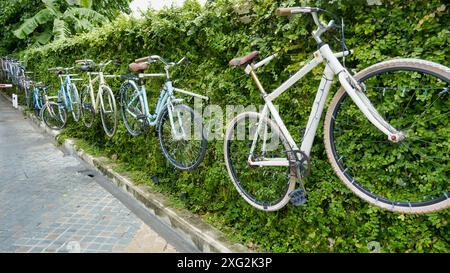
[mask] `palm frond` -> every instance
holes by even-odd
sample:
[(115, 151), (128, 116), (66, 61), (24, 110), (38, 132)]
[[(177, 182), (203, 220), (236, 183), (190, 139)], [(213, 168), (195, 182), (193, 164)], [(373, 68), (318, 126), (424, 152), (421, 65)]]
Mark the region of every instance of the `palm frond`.
[(63, 15), (61, 13), (59, 4), (57, 0), (41, 0), (45, 5), (48, 10), (52, 12), (55, 16), (59, 16)]
[(99, 23), (101, 24), (109, 21), (107, 17), (91, 9), (85, 8), (77, 8), (71, 7), (73, 8), (68, 8), (65, 12), (63, 16), (64, 18), (75, 17), (79, 18), (80, 19), (85, 19), (92, 23)]
[(58, 18), (56, 18), (53, 23), (53, 33), (55, 37), (55, 40), (65, 39), (68, 36), (69, 32), (64, 21)]
[(13, 31), (13, 34), (20, 39), (24, 39), (35, 30), (38, 26), (47, 22), (53, 19), (55, 17), (54, 16), (53, 12), (46, 8), (40, 11), (32, 17), (25, 20), (17, 29)]

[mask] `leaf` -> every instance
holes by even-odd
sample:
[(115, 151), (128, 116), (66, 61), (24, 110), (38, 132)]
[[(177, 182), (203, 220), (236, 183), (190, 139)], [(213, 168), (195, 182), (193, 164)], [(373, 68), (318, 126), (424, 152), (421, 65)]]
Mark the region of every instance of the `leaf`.
[(34, 36), (33, 39), (39, 43), (39, 44), (43, 45), (48, 43), (52, 37), (53, 36), (51, 31), (49, 30), (47, 30)]
[(68, 30), (64, 21), (60, 19), (55, 19), (53, 23), (53, 31), (52, 31), (55, 37), (55, 40), (65, 39), (68, 33)]
[(103, 23), (108, 22), (110, 21), (106, 17), (99, 13), (93, 10), (85, 8), (68, 8), (64, 13), (63, 17), (66, 18), (72, 18), (86, 19), (94, 23)]
[(34, 17), (37, 23), (39, 24), (43, 24), (53, 19), (54, 17), (54, 13), (50, 10), (46, 8), (38, 12)]

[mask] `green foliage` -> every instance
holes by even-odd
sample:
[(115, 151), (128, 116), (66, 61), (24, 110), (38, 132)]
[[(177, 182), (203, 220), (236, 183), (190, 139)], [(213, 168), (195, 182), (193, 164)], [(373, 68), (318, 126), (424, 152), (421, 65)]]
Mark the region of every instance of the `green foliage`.
[[(23, 23), (15, 30), (13, 32), (16, 37), (20, 39), (24, 39), (35, 31), (39, 26), (47, 24), (49, 21), (52, 25), (52, 28), (44, 27), (44, 31), (40, 32), (35, 38), (36, 43), (41, 44), (47, 44), (53, 35), (57, 39), (64, 39), (71, 33), (79, 33), (79, 32), (92, 30), (96, 26), (108, 22), (107, 18), (101, 14), (89, 8), (91, 5), (90, 1), (72, 1), (66, 0), (64, 4), (56, 0), (42, 0), (45, 6), (45, 8), (36, 13), (34, 16), (25, 19)], [(65, 3), (68, 7), (64, 10)]]
[[(443, 0), (417, 1), (382, 1), (382, 5), (369, 5), (364, 1), (275, 1), (271, 0), (243, 1), (219, 0), (202, 7), (193, 1), (187, 1), (183, 7), (147, 13), (145, 21), (121, 17), (97, 30), (63, 41), (57, 41), (24, 53), (29, 68), (40, 74), (42, 80), (57, 88), (58, 79), (45, 71), (50, 66), (72, 66), (75, 59), (90, 58), (99, 61), (107, 59), (119, 59), (125, 64), (110, 72), (127, 73), (126, 63), (150, 54), (158, 54), (170, 60), (176, 60), (185, 55), (192, 61), (188, 68), (179, 67), (174, 72), (175, 84), (209, 96), (211, 103), (224, 106), (228, 104), (257, 105), (262, 102), (255, 86), (242, 70), (228, 66), (228, 60), (258, 49), (264, 57), (279, 50), (281, 56), (259, 70), (260, 80), (267, 90), (273, 90), (309, 58), (316, 47), (309, 34), (313, 26), (310, 16), (278, 17), (273, 13), (277, 7), (298, 5), (321, 6), (345, 17), (347, 45), (356, 53), (345, 62), (349, 68), (361, 69), (377, 62), (395, 57), (414, 57), (431, 60), (448, 66), (449, 44), (449, 23), (448, 8)], [(420, 216), (402, 215), (383, 211), (363, 202), (348, 190), (335, 175), (327, 160), (324, 149), (320, 126), (312, 153), (312, 174), (305, 182), (309, 197), (307, 204), (298, 208), (289, 205), (280, 211), (272, 213), (257, 211), (240, 198), (228, 177), (224, 163), (222, 141), (210, 141), (204, 162), (191, 172), (176, 171), (163, 157), (153, 128), (139, 137), (131, 137), (121, 122), (115, 136), (110, 139), (105, 137), (98, 117), (92, 128), (86, 130), (81, 123), (70, 122), (64, 132), (67, 136), (82, 139), (110, 156), (115, 154), (129, 171), (139, 173), (135, 178), (145, 183), (150, 175), (158, 175), (161, 184), (157, 188), (176, 197), (182, 192), (188, 192), (188, 198), (181, 202), (188, 208), (229, 233), (236, 239), (261, 251), (286, 252), (369, 252), (368, 242), (379, 242), (383, 252), (446, 252), (450, 251), (449, 211)], [(285, 122), (297, 141), (301, 139), (299, 128), (305, 127), (308, 115), (321, 74), (320, 68), (312, 72), (312, 81), (303, 80), (276, 101)], [(159, 83), (151, 85), (149, 97), (155, 99)], [(117, 95), (120, 82), (108, 81)], [(331, 44), (337, 51), (338, 45)]]
[(0, 55), (2, 56), (10, 54), (14, 51), (20, 51), (25, 49), (26, 45), (25, 41), (17, 39), (14, 35), (12, 31), (20, 25), (20, 21), (22, 17), (27, 18), (35, 14), (43, 7), (43, 3), (39, 0), (18, 0), (14, 1), (4, 0), (0, 0), (0, 11), (1, 9), (0, 18)]
[(26, 46), (47, 44), (52, 38), (61, 39), (73, 33), (85, 32), (90, 30), (95, 27), (114, 19), (122, 12), (129, 13), (129, 4), (132, 0), (104, 0), (100, 1), (84, 0), (18, 0), (12, 1), (4, 0), (0, 0), (0, 8), (1, 12), (0, 17), (0, 55), (11, 54), (12, 51), (18, 52), (24, 49)]

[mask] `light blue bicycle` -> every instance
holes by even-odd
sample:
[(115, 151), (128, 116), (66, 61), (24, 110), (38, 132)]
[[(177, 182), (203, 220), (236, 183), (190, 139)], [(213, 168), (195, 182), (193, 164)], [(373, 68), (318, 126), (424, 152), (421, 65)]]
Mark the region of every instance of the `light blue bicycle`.
[(74, 76), (78, 76), (78, 74), (69, 74), (69, 71), (74, 69), (74, 67), (67, 68), (58, 67), (47, 69), (53, 72), (59, 76), (61, 83), (57, 96), (50, 97), (46, 97), (47, 100), (56, 98), (58, 101), (48, 101), (45, 105), (42, 111), (42, 119), (48, 127), (55, 130), (59, 130), (63, 128), (67, 121), (67, 111), (70, 111), (75, 121), (78, 121), (80, 117), (80, 106), (81, 104), (79, 94), (76, 85), (71, 81), (82, 80), (71, 78)]
[[(132, 74), (122, 75), (122, 77), (128, 79), (121, 85), (120, 96), (120, 107), (124, 123), (127, 129), (133, 136), (138, 136), (147, 126), (157, 126), (158, 138), (164, 155), (172, 165), (181, 170), (191, 170), (200, 164), (204, 157), (206, 146), (206, 139), (204, 135), (202, 119), (193, 109), (188, 106), (181, 103), (184, 99), (176, 98), (174, 92), (180, 93), (206, 100), (209, 99), (207, 97), (177, 88), (173, 87), (169, 71), (170, 68), (188, 60), (185, 57), (176, 63), (167, 61), (157, 55), (136, 59), (135, 62), (129, 65), (129, 69), (137, 74)], [(145, 79), (150, 77), (166, 77), (166, 80), (160, 92), (154, 114), (150, 114), (145, 85)], [(165, 73), (148, 74), (144, 73), (149, 64), (160, 60), (164, 65)]]

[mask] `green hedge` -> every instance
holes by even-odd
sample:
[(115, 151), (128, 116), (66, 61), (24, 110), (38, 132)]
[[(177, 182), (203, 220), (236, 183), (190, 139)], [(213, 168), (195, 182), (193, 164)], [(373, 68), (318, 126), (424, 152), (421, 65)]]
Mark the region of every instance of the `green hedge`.
[[(228, 177), (223, 158), (223, 141), (208, 142), (208, 150), (204, 162), (192, 172), (180, 172), (169, 165), (161, 153), (154, 130), (135, 138), (129, 135), (121, 121), (116, 135), (110, 139), (105, 136), (98, 119), (93, 128), (87, 130), (79, 123), (69, 123), (63, 135), (84, 139), (110, 156), (115, 154), (128, 171), (134, 171), (136, 180), (151, 184), (149, 175), (157, 174), (161, 183), (158, 189), (176, 197), (182, 192), (187, 192), (187, 198), (180, 201), (185, 207), (207, 219), (239, 241), (261, 251), (286, 252), (368, 252), (368, 242), (379, 242), (382, 252), (448, 252), (450, 237), (448, 225), (449, 211), (420, 216), (402, 215), (383, 211), (362, 201), (349, 191), (335, 175), (326, 158), (320, 126), (312, 153), (312, 175), (305, 180), (309, 196), (307, 204), (297, 208), (290, 205), (278, 212), (268, 213), (255, 210), (241, 199)], [(278, 17), (274, 14), (276, 7), (300, 5), (305, 2), (264, 0), (250, 1), (231, 1), (219, 0), (204, 7), (189, 1), (182, 8), (166, 9), (158, 13), (149, 12), (144, 20), (121, 18), (94, 32), (26, 52), (27, 65), (32, 70), (39, 72), (42, 80), (57, 87), (57, 77), (46, 72), (47, 67), (73, 65), (74, 59), (91, 58), (98, 61), (110, 58), (120, 59), (124, 64), (112, 72), (127, 73), (126, 64), (136, 58), (152, 54), (158, 54), (170, 60), (176, 60), (186, 55), (191, 61), (191, 66), (178, 68), (173, 72), (177, 85), (209, 96), (211, 103), (223, 106), (228, 104), (259, 105), (262, 101), (251, 79), (240, 68), (231, 68), (227, 64), (231, 58), (259, 49), (263, 57), (280, 50), (281, 56), (260, 70), (260, 79), (267, 90), (273, 89), (299, 68), (299, 64), (309, 59), (316, 46), (309, 33), (313, 26), (310, 16)], [(399, 56), (428, 59), (449, 66), (449, 15), (443, 0), (417, 1), (382, 1), (382, 5), (368, 5), (366, 1), (307, 1), (309, 6), (320, 6), (345, 17), (347, 44), (356, 53), (347, 60), (347, 66), (358, 70), (383, 60)], [(285, 121), (296, 140), (300, 141), (300, 128), (305, 127), (308, 115), (321, 74), (321, 67), (313, 71), (311, 81), (302, 81), (276, 101)], [(157, 96), (157, 89), (149, 92), (152, 103)], [(117, 93), (120, 82), (110, 82)], [(248, 4), (250, 12), (242, 14), (245, 10)]]

